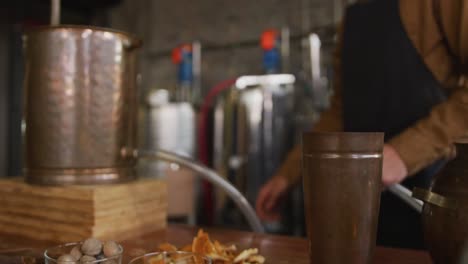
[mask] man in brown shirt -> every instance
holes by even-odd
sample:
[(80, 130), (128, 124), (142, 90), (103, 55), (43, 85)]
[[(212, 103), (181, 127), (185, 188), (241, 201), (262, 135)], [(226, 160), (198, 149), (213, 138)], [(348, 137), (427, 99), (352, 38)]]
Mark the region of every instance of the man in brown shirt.
[[(323, 114), (313, 131), (344, 131), (373, 129), (388, 133), (384, 150), (382, 183), (387, 186), (404, 181), (438, 160), (447, 156), (454, 141), (466, 134), (468, 130), (468, 84), (464, 77), (468, 55), (468, 0), (375, 0), (380, 3), (361, 4), (348, 12), (337, 48), (335, 63), (335, 93), (332, 99), (331, 108)], [(366, 111), (377, 111), (381, 107), (383, 113), (388, 113), (384, 107), (398, 108), (399, 100), (404, 97), (392, 101), (393, 91), (402, 85), (393, 79), (405, 79), (408, 89), (417, 90), (426, 85), (427, 80), (418, 80), (419, 76), (427, 76), (422, 78), (432, 78), (438, 83), (440, 92), (447, 95), (443, 100), (432, 99), (426, 111), (422, 111), (415, 120), (407, 120), (386, 131), (385, 123), (377, 127), (353, 125), (355, 118), (359, 119), (359, 112), (349, 114), (360, 102), (374, 108)], [(369, 47), (378, 50), (382, 45), (383, 53), (375, 53), (388, 63), (396, 63), (417, 65), (418, 63), (395, 57), (402, 56), (411, 47), (406, 47), (402, 38), (406, 37), (422, 63), (413, 73), (409, 70), (412, 75), (401, 77), (407, 73), (383, 64), (381, 68), (391, 68), (385, 72), (377, 72), (372, 75), (374, 61), (361, 67), (365, 71), (370, 71), (368, 78), (378, 80), (379, 76), (391, 80), (386, 82), (392, 92), (365, 90), (359, 95), (365, 98), (346, 100), (351, 97), (347, 81), (352, 83), (355, 79), (366, 83), (366, 79), (357, 77), (359, 68), (353, 72), (349, 69), (353, 59), (359, 65), (364, 63), (352, 55), (360, 40), (355, 37), (362, 29), (366, 34), (364, 38), (381, 38), (400, 30), (392, 25), (402, 23), (402, 28), (405, 36), (391, 37), (387, 41)], [(264, 220), (279, 219), (278, 203), (293, 185), (300, 181), (301, 162), (300, 147), (296, 147), (290, 154), (275, 176), (261, 189), (257, 199), (257, 213)], [(389, 16), (387, 20), (375, 23), (389, 27), (379, 31), (365, 25), (386, 16), (391, 1), (397, 4), (398, 22)], [(389, 41), (391, 45), (397, 43), (394, 52), (392, 47), (385, 48)], [(376, 105), (369, 101), (384, 102), (385, 106)], [(384, 101), (378, 98), (380, 94), (385, 94)], [(374, 121), (383, 118), (375, 115)], [(400, 50), (398, 44), (401, 40), (402, 44)], [(368, 87), (376, 87), (375, 82)], [(425, 95), (421, 95), (421, 101), (425, 99)], [(431, 76), (424, 75), (426, 70)], [(398, 113), (398, 109), (389, 114)], [(387, 56), (385, 52), (394, 54)]]

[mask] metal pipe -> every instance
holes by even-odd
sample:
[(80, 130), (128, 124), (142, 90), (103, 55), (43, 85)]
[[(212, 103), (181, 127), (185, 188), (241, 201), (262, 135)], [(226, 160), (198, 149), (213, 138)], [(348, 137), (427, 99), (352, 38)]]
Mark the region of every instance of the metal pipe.
[(244, 196), (231, 184), (214, 171), (203, 165), (190, 159), (181, 156), (170, 152), (159, 150), (153, 151), (143, 151), (139, 154), (141, 158), (156, 159), (176, 163), (183, 167), (190, 169), (198, 173), (201, 177), (224, 190), (228, 196), (232, 199), (242, 212), (254, 232), (264, 233), (264, 229), (254, 210)]
[(195, 103), (195, 104), (200, 102), (202, 94), (201, 87), (201, 65), (202, 61), (201, 54), (201, 45), (199, 41), (196, 41), (192, 43), (192, 64), (193, 74), (192, 95), (191, 102)]
[(281, 30), (281, 69), (283, 73), (285, 73), (289, 72), (290, 64), (290, 31), (288, 27), (283, 27)]
[[(222, 51), (230, 51), (237, 49), (257, 47), (258, 45), (258, 39), (246, 39), (242, 40), (228, 43), (210, 43), (208, 42), (203, 44), (203, 52), (206, 53)], [(163, 58), (170, 57), (172, 53), (172, 49), (167, 49), (165, 50), (153, 51), (149, 51), (144, 54), (145, 59), (154, 60), (159, 60)], [(336, 26), (334, 24), (332, 25), (323, 26), (317, 27), (313, 27), (310, 31), (316, 32), (327, 36), (332, 34), (336, 30)], [(290, 34), (290, 44), (300, 43), (309, 36), (308, 30), (307, 33)], [(335, 44), (332, 39), (327, 39), (322, 41), (323, 46), (330, 46)]]
[(51, 0), (51, 11), (50, 24), (53, 26), (59, 25), (60, 23), (60, 12), (61, 0)]
[(310, 62), (311, 78), (314, 84), (318, 86), (319, 85), (321, 81), (320, 62), (320, 55), (321, 43), (320, 39), (317, 34), (313, 33), (311, 34), (310, 34), (308, 39), (309, 41)]
[(403, 186), (399, 184), (396, 184), (389, 187), (388, 190), (395, 195), (401, 199), (418, 212), (420, 213), (422, 212), (423, 202), (412, 197), (412, 193), (410, 190)]

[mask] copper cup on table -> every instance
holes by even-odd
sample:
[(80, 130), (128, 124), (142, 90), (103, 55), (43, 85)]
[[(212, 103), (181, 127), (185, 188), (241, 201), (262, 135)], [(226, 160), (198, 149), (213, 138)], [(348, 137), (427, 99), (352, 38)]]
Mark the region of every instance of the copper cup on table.
[(303, 177), (307, 232), (310, 243), (310, 255), (311, 263), (330, 264), (366, 264), (371, 263), (376, 240), (376, 232), (380, 201), (383, 137), (383, 133), (304, 133), (303, 138)]

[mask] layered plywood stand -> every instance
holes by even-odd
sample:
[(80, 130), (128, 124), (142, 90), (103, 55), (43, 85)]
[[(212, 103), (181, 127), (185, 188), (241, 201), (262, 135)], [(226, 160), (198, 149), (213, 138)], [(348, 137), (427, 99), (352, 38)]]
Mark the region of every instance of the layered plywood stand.
[(165, 182), (154, 179), (142, 179), (131, 183), (111, 185), (93, 186), (44, 187), (28, 185), (21, 178), (12, 180), (0, 180), (0, 233), (4, 233), (29, 238), (61, 242), (68, 242), (77, 241), (90, 237), (97, 237), (103, 239), (121, 240), (164, 228), (167, 222), (167, 191)]

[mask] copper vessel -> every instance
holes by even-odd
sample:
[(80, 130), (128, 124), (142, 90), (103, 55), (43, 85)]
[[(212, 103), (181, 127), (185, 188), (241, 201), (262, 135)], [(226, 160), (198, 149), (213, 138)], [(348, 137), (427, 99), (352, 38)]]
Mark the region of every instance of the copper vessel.
[(129, 180), (135, 177), (133, 170), (136, 159), (136, 124), (137, 120), (136, 53), (141, 42), (137, 39), (125, 33), (107, 29), (85, 26), (64, 26), (39, 27), (25, 33), (24, 42), (25, 57), (26, 123), (26, 158), (25, 173), (27, 182), (39, 184), (89, 184), (119, 182)]
[(303, 139), (304, 197), (308, 238), (310, 239), (310, 262), (324, 264), (371, 264), (376, 239), (376, 230), (379, 211), (382, 162), (383, 133), (305, 133)]
[(457, 155), (455, 159), (451, 160), (436, 176), (431, 186), (430, 190), (415, 189), (413, 195), (417, 198), (425, 201), (422, 213), (422, 219), (426, 244), (435, 263), (438, 264), (460, 264), (468, 263), (468, 160), (468, 142), (456, 144)]

